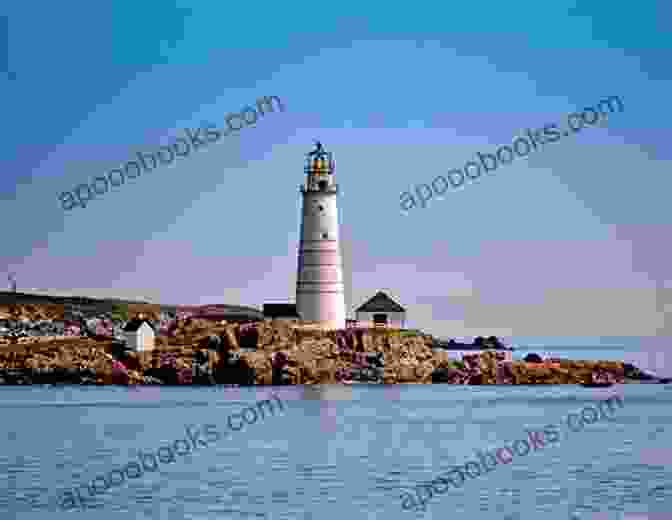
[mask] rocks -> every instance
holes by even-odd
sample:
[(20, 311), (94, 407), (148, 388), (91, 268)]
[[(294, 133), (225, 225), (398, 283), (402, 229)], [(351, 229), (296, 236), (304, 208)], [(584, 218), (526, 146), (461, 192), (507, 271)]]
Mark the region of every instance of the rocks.
[(646, 372), (629, 363), (623, 363), (623, 377), (626, 383), (632, 383), (662, 384), (669, 384), (672, 380), (671, 378), (659, 378), (652, 374)]
[(289, 371), (289, 358), (286, 352), (279, 351), (272, 354), (271, 357), (271, 363), (273, 371), (272, 374), (272, 385), (285, 385), (290, 384), (291, 378)]
[[(335, 331), (312, 329), (298, 322), (262, 322), (243, 324), (206, 324), (205, 320), (191, 319), (178, 323), (175, 338), (159, 337), (155, 350), (144, 352), (125, 352), (121, 345), (111, 341), (71, 340), (53, 341), (44, 345), (18, 345), (0, 349), (0, 369), (35, 369), (32, 373), (0, 373), (0, 381), (40, 381), (131, 384), (266, 384), (302, 384), (369, 383), (520, 384), (567, 384), (622, 381), (627, 368), (621, 363), (555, 360), (555, 362), (530, 363), (506, 360), (511, 354), (502, 350), (483, 350), (465, 354), (462, 361), (452, 360), (444, 349), (431, 349), (434, 341), (431, 336), (383, 329), (350, 329)], [(646, 379), (646, 375), (629, 366), (626, 373)], [(84, 368), (94, 369), (94, 373), (76, 372)], [(483, 339), (483, 348), (493, 342)], [(74, 372), (62, 369), (70, 367)]]
[(356, 382), (382, 384), (384, 377), (384, 352), (356, 352), (354, 358), (352, 367), (350, 370), (349, 379)]
[(460, 369), (453, 366), (443, 366), (432, 371), (432, 382), (452, 384), (467, 384), (474, 374), (464, 369)]
[(148, 378), (152, 380), (160, 381), (160, 384), (169, 385), (173, 385), (177, 383), (177, 375), (174, 369), (167, 367), (153, 367), (144, 370), (143, 377), (144, 379)]
[(24, 384), (28, 385), (33, 384), (39, 385), (46, 384), (56, 385), (57, 384), (96, 384), (96, 373), (94, 369), (88, 368), (70, 368), (56, 367), (52, 368), (48, 367), (39, 367), (37, 368), (9, 369), (0, 369), (0, 384), (6, 384), (13, 385)]
[(184, 385), (186, 384), (191, 385), (193, 382), (193, 372), (191, 368), (186, 367), (182, 367), (176, 371), (177, 383), (179, 385)]
[(459, 371), (453, 368), (445, 367), (440, 367), (435, 369), (432, 373), (432, 383), (438, 383), (455, 384), (457, 376), (459, 375)]
[(230, 351), (226, 353), (225, 362), (227, 366), (237, 366), (240, 362), (240, 352), (238, 351)]
[(223, 349), (222, 348), (223, 343), (221, 337), (216, 335), (209, 335), (206, 341), (205, 348), (209, 350), (219, 351)]
[(111, 374), (112, 384), (128, 385), (129, 381), (129, 374), (127, 369), (124, 364), (116, 360), (112, 360), (112, 372)]
[(232, 326), (227, 326), (224, 338), (225, 338), (225, 342), (227, 350), (238, 350), (239, 348), (238, 339), (237, 341), (236, 335)]
[(281, 351), (273, 353), (271, 357), (272, 361), (272, 366), (276, 369), (280, 369), (286, 366), (288, 362), (288, 355), (284, 352)]
[(351, 366), (348, 368), (340, 368), (336, 370), (335, 378), (337, 382), (353, 382), (383, 384), (385, 372), (384, 367), (384, 352), (355, 352), (351, 354)]
[(6, 384), (16, 385), (21, 384), (32, 384), (32, 369), (27, 369), (15, 368), (13, 369), (8, 369), (0, 370), (0, 377), (7, 382)]
[(641, 370), (633, 365), (629, 363), (624, 363), (624, 377), (634, 380), (643, 381), (653, 381), (657, 378), (651, 374), (645, 372)]
[(239, 326), (240, 346), (243, 349), (256, 349), (258, 345), (259, 341), (259, 333), (256, 324), (244, 324)]
[[(145, 369), (141, 371), (143, 380), (148, 377), (157, 380), (166, 385), (174, 385), (178, 384), (178, 374), (177, 357), (176, 353), (168, 351), (161, 352), (156, 350), (150, 353), (134, 353), (130, 356), (135, 358), (140, 363), (140, 367)], [(148, 355), (146, 354), (151, 354), (151, 361)], [(147, 366), (150, 362), (152, 366)], [(182, 374), (181, 378), (185, 378)]]
[(508, 361), (504, 361), (497, 364), (496, 373), (496, 384), (514, 384), (514, 376), (512, 366), (512, 362)]
[(496, 383), (496, 364), (497, 358), (494, 353), (487, 352), (482, 354), (464, 354), (462, 363), (457, 363), (451, 360), (446, 361), (445, 358), (440, 361), (441, 365), (431, 372), (431, 382), (454, 384), (472, 384), (476, 385), (485, 384), (492, 384)]
[(625, 379), (621, 373), (619, 378), (617, 374), (600, 368), (596, 368), (591, 375), (591, 384), (608, 384), (623, 383)]
[(352, 381), (364, 383), (370, 383), (383, 384), (384, 368), (372, 368), (368, 367), (362, 368), (354, 367), (350, 370), (348, 379)]
[(622, 371), (622, 364), (611, 362), (581, 362), (543, 363), (539, 364), (520, 361), (507, 361), (503, 352), (487, 351), (479, 354), (469, 354), (463, 356), (464, 368), (456, 368), (453, 361), (450, 366), (444, 361), (432, 374), (432, 381), (437, 383), (460, 384), (571, 384), (599, 382), (623, 382)]
[(214, 384), (215, 382), (213, 375), (213, 360), (210, 359), (210, 351), (195, 351), (192, 355), (192, 372), (193, 384)]
[(512, 368), (514, 375), (514, 384), (592, 384), (595, 376), (598, 381), (606, 381), (623, 382), (623, 364), (618, 362), (598, 361), (559, 360), (559, 363), (552, 363), (530, 364), (523, 362), (512, 362)]
[(241, 359), (241, 354), (237, 351), (228, 352), (216, 367), (213, 376), (217, 384), (253, 385), (255, 382), (255, 370), (243, 359)]

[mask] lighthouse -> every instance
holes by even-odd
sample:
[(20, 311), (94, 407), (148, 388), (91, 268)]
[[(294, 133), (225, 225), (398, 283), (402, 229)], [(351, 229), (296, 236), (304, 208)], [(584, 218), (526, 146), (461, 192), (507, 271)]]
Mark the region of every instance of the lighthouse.
[(304, 170), (306, 175), (305, 183), (299, 187), (302, 198), (302, 212), (298, 258), (296, 301), (296, 310), (303, 320), (320, 322), (320, 326), (325, 329), (345, 328), (345, 302), (342, 261), (339, 243), (337, 199), (338, 187), (334, 179), (335, 164), (331, 153), (324, 150), (322, 145), (318, 140), (315, 150), (307, 154)]

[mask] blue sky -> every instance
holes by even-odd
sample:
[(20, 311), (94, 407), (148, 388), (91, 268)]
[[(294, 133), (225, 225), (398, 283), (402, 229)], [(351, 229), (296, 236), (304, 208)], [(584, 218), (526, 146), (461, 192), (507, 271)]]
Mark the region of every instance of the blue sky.
[[(196, 8), (185, 2), (42, 3), (29, 0), (2, 8), (7, 21), (7, 68), (0, 82), (5, 127), (0, 180), (0, 271), (16, 271), (19, 288), (47, 288), (103, 296), (147, 296), (164, 303), (225, 303), (255, 305), (294, 298), (303, 157), (318, 137), (335, 156), (349, 311), (382, 288), (407, 308), (411, 324), (442, 336), (571, 337), (596, 342), (611, 336), (668, 357), (672, 328), (672, 236), (670, 123), (672, 119), (669, 21), (672, 7), (666, 2), (609, 3), (539, 2), (398, 3), (362, 2), (265, 4), (203, 2)], [(566, 115), (615, 94), (623, 100), (625, 111), (498, 169), (497, 173), (433, 199), (426, 208), (401, 211), (399, 194), (510, 142), (526, 129), (562, 121)], [(125, 163), (138, 151), (149, 152), (207, 121), (222, 126), (224, 116), (268, 95), (279, 96), (286, 109), (186, 157), (129, 181), (81, 208), (63, 211), (58, 195)]]

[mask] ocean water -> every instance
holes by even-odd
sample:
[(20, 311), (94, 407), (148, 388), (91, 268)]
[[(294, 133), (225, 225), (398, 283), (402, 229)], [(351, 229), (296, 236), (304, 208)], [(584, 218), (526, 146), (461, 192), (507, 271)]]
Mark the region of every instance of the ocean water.
[[(444, 385), (354, 385), (350, 387), (153, 388), (93, 387), (0, 387), (0, 519), (92, 518), (96, 520), (125, 519), (353, 519), (456, 518), (509, 520), (672, 518), (672, 385), (616, 385), (610, 388), (590, 389), (572, 385), (524, 387), (505, 386), (475, 387)], [(152, 451), (185, 436), (185, 424), (225, 423), (227, 416), (268, 397), (271, 390), (282, 400), (285, 409), (190, 455), (177, 456), (174, 463), (159, 464), (159, 470), (119, 485), (88, 501), (88, 508), (63, 511), (58, 506), (59, 492), (87, 482), (135, 459), (137, 449)], [(402, 494), (475, 457), (474, 450), (499, 448), (551, 423), (560, 425), (560, 442), (496, 466), (492, 471), (427, 501), (424, 512), (401, 509)], [(615, 394), (624, 400), (611, 416), (572, 433), (563, 422), (567, 416)]]

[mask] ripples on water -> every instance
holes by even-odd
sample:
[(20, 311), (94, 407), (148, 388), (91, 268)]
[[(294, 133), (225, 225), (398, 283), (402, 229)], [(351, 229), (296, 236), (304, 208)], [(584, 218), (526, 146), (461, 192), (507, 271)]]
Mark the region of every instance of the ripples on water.
[[(184, 424), (222, 423), (229, 414), (268, 396), (269, 389), (250, 388), (202, 389), (171, 388), (131, 390), (116, 388), (0, 388), (0, 518), (64, 518), (69, 515), (106, 520), (114, 518), (162, 519), (263, 518), (271, 519), (418, 518), (520, 519), (617, 518), (672, 518), (672, 413), (672, 393), (667, 385), (621, 385), (602, 390), (570, 386), (545, 387), (365, 386), (350, 387), (274, 388), (285, 404), (285, 412), (248, 426), (230, 437), (190, 455), (177, 456), (177, 463), (159, 465), (161, 471), (124, 483), (89, 501), (89, 510), (65, 512), (57, 509), (57, 492), (88, 481), (135, 458), (135, 449), (153, 450), (184, 436)], [(590, 403), (615, 394), (623, 397), (625, 406), (617, 409), (612, 419), (570, 434), (554, 447), (549, 446), (480, 477), (429, 501), (425, 514), (401, 510), (400, 493), (474, 457), (474, 450), (492, 448), (526, 436), (525, 430), (560, 421)]]

